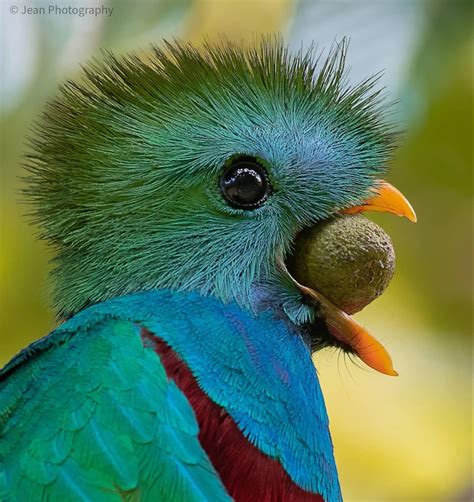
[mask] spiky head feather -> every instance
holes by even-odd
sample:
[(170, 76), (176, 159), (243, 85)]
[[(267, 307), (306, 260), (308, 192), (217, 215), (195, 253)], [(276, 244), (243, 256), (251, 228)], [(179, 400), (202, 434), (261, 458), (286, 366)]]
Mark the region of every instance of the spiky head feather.
[[(246, 305), (251, 301), (253, 286), (274, 277), (276, 251), (287, 252), (297, 231), (337, 210), (361, 201), (383, 170), (393, 144), (393, 131), (386, 121), (379, 91), (374, 90), (375, 77), (351, 89), (344, 82), (345, 42), (334, 48), (323, 63), (312, 51), (291, 55), (280, 39), (266, 39), (249, 47), (225, 42), (205, 45), (202, 51), (186, 43), (165, 43), (164, 49), (154, 47), (152, 57), (141, 58), (134, 54), (118, 59), (109, 54), (85, 67), (82, 82), (67, 81), (37, 127), (27, 165), (30, 172), (27, 194), (33, 200), (43, 236), (55, 249), (55, 306), (59, 316), (68, 316), (89, 304), (128, 292), (157, 288), (192, 289)], [(251, 155), (265, 165), (274, 191), (263, 207), (249, 211), (230, 207), (222, 198), (217, 182), (227, 161), (237, 155)]]

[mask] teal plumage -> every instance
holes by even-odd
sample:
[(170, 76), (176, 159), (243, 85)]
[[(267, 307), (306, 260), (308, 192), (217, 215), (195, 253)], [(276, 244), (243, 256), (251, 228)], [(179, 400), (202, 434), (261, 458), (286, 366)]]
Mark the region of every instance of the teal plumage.
[(324, 63), (313, 59), (313, 52), (290, 55), (280, 40), (269, 39), (248, 48), (224, 42), (199, 49), (178, 42), (154, 51), (148, 59), (132, 55), (119, 59), (109, 54), (85, 68), (82, 82), (67, 81), (36, 127), (26, 164), (29, 199), (42, 236), (54, 250), (54, 309), (62, 323), (53, 333), (29, 347), (2, 370), (0, 394), (0, 499), (5, 500), (177, 500), (227, 500), (269, 502), (339, 502), (341, 498), (324, 400), (311, 359), (311, 337), (318, 329), (326, 335), (317, 305), (309, 303), (281, 265), (291, 251), (297, 232), (365, 200), (376, 185), (392, 149), (394, 136), (373, 77), (349, 90), (344, 79), (345, 42), (334, 49)]
[(42, 349), (19, 365), (6, 382), (1, 394), (1, 428), (0, 455), (2, 466), (1, 500), (30, 500), (34, 493), (35, 500), (92, 500), (97, 501), (132, 500), (230, 500), (197, 438), (198, 427), (192, 408), (174, 382), (168, 380), (158, 357), (142, 345), (137, 326), (119, 317), (98, 321), (70, 330), (66, 324), (44, 340)]
[(324, 402), (307, 344), (288, 322), (271, 311), (262, 311), (256, 318), (238, 307), (192, 293), (177, 294), (166, 290), (126, 296), (91, 307), (68, 321), (30, 350), (20, 354), (2, 372), (10, 375), (2, 392), (1, 409), (3, 437), (0, 443), (0, 456), (4, 463), (4, 492), (21, 501), (31, 493), (46, 493), (53, 498), (65, 493), (81, 493), (92, 500), (120, 500), (120, 496), (139, 496), (139, 500), (227, 500), (227, 496), (212, 465), (196, 438), (198, 430), (192, 408), (177, 387), (167, 379), (159, 357), (140, 341), (140, 326), (158, 334), (187, 361), (201, 387), (211, 399), (227, 411), (247, 438), (269, 457), (278, 459), (296, 484), (306, 490), (322, 494), (328, 502), (341, 500)]

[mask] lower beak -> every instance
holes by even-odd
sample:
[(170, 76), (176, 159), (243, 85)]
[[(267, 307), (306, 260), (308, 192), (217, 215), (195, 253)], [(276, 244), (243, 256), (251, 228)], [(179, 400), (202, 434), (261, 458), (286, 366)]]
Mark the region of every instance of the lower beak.
[(391, 376), (398, 376), (398, 372), (393, 367), (392, 360), (388, 352), (381, 343), (377, 340), (363, 327), (356, 322), (353, 318), (330, 302), (319, 293), (298, 283), (296, 283), (300, 290), (315, 301), (325, 321), (327, 328), (331, 335), (346, 345), (368, 366), (384, 374)]

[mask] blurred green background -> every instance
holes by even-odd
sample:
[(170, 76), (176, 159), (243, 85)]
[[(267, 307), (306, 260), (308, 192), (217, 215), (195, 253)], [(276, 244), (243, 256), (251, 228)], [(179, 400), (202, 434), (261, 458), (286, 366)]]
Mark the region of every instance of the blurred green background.
[[(2, 74), (1, 106), (0, 363), (6, 363), (14, 353), (55, 326), (49, 304), (48, 274), (50, 254), (25, 219), (26, 208), (19, 200), (21, 157), (28, 128), (65, 75), (75, 76), (81, 63), (104, 48), (118, 52), (143, 48), (163, 37), (180, 37), (198, 42), (224, 32), (230, 39), (248, 40), (256, 34), (281, 32), (295, 50), (314, 41), (325, 46), (347, 34), (351, 39), (349, 62), (353, 82), (384, 68), (388, 100), (398, 100), (396, 119), (407, 134), (393, 161), (390, 181), (402, 190), (417, 210), (418, 225), (382, 214), (376, 218), (394, 239), (398, 263), (397, 273), (387, 292), (357, 317), (389, 348), (401, 377), (393, 379), (360, 368), (329, 351), (318, 354), (316, 361), (327, 402), (343, 491), (346, 501), (472, 501), (471, 301), (472, 279), (472, 2), (459, 0), (431, 1), (380, 1), (212, 0), (163, 0), (137, 3), (114, 0), (103, 5), (114, 9), (111, 16), (22, 15), (23, 2), (1, 3), (1, 32)], [(71, 2), (63, 5), (94, 6), (98, 2)], [(28, 6), (48, 6), (47, 2), (30, 2)], [(11, 5), (19, 6), (17, 15), (10, 12)]]

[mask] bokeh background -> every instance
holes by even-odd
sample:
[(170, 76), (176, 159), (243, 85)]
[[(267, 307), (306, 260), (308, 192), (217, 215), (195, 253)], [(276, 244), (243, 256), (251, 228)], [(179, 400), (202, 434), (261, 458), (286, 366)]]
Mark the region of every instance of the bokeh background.
[[(35, 237), (35, 231), (25, 220), (26, 207), (19, 202), (21, 159), (27, 130), (63, 77), (76, 75), (81, 63), (105, 48), (120, 52), (143, 48), (165, 37), (181, 37), (199, 43), (223, 33), (233, 40), (250, 40), (257, 34), (281, 32), (294, 50), (314, 42), (325, 48), (345, 35), (350, 37), (349, 63), (352, 83), (385, 68), (382, 78), (389, 101), (398, 100), (395, 118), (407, 134), (393, 161), (390, 181), (402, 190), (416, 208), (419, 222), (415, 225), (384, 214), (375, 218), (394, 239), (398, 262), (397, 273), (386, 294), (357, 316), (390, 350), (401, 377), (394, 379), (360, 368), (332, 352), (320, 352), (316, 360), (328, 407), (343, 491), (346, 501), (472, 501), (472, 397), (471, 393), (472, 187), (472, 2), (460, 0), (305, 1), (289, 0), (156, 0), (152, 2), (12, 2), (1, 3), (1, 107), (0, 362), (3, 366), (16, 351), (56, 326), (49, 306), (48, 276), (50, 253)], [(22, 15), (23, 7), (44, 7), (55, 3), (60, 6), (108, 6), (113, 15)]]

